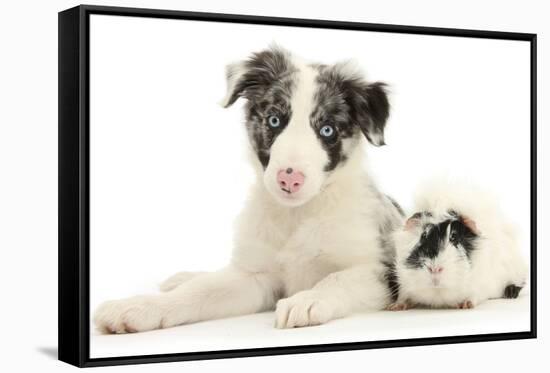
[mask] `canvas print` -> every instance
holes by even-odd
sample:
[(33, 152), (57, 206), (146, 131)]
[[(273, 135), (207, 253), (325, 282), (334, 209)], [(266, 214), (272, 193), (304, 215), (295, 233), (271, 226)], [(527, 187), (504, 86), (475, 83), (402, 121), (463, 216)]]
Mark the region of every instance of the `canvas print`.
[(89, 23), (89, 354), (94, 358), (286, 347), (522, 332), (531, 331), (531, 190), (530, 43), (519, 41), (322, 28), (91, 14)]

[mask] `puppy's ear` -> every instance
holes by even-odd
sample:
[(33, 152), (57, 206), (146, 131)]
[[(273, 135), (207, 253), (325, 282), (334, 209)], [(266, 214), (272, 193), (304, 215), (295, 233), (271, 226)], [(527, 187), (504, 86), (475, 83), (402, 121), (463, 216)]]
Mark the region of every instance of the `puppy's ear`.
[(357, 124), (370, 143), (376, 146), (380, 146), (385, 145), (384, 136), (384, 130), (389, 114), (390, 107), (386, 89), (387, 85), (382, 82), (366, 83), (362, 81), (356, 81), (352, 89), (353, 93), (350, 97), (350, 105), (352, 112)]
[(385, 145), (384, 138), (384, 131), (387, 120), (389, 116), (390, 106), (387, 91), (387, 84), (382, 82), (377, 82), (369, 83), (364, 79), (361, 71), (353, 61), (348, 61), (334, 65), (334, 70), (343, 82), (343, 93), (350, 108), (350, 114), (355, 125), (359, 127), (369, 142), (376, 146), (380, 146)]
[(369, 141), (376, 146), (380, 146), (385, 145), (384, 136), (384, 130), (389, 114), (390, 107), (386, 89), (387, 85), (382, 82), (377, 82), (373, 83), (367, 84), (363, 91), (364, 99), (366, 104), (362, 107), (364, 120), (359, 123), (360, 128)]
[(226, 67), (226, 71), (227, 91), (225, 97), (221, 102), (221, 105), (226, 108), (230, 106), (240, 97), (250, 100), (261, 97), (271, 85), (293, 69), (290, 60), (290, 53), (280, 47), (274, 45), (263, 51), (252, 54), (247, 60), (231, 64)]
[(226, 82), (227, 88), (225, 96), (220, 103), (222, 107), (226, 108), (232, 105), (244, 92), (245, 87), (242, 83), (242, 80), (246, 72), (246, 62), (243, 61), (230, 64), (226, 66)]

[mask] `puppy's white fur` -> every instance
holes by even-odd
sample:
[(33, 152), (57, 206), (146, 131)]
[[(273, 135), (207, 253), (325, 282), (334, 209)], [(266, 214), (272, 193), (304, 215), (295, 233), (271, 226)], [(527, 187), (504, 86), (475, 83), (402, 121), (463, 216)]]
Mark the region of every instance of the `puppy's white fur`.
[[(148, 330), (212, 319), (264, 311), (276, 308), (276, 326), (282, 328), (320, 324), (362, 310), (380, 310), (389, 303), (389, 291), (383, 280), (385, 268), (381, 262), (383, 254), (378, 241), (378, 220), (390, 210), (369, 185), (370, 181), (361, 164), (362, 152), (359, 146), (345, 166), (335, 172), (320, 194), (304, 205), (293, 208), (278, 204), (260, 181), (252, 187), (250, 198), (238, 221), (232, 263), (222, 271), (193, 275), (185, 274), (169, 279), (162, 287), (164, 293), (106, 302), (98, 308), (94, 318), (95, 323), (102, 331), (119, 333)], [(288, 297), (277, 302), (283, 296)]]
[[(263, 174), (264, 185), (271, 194), (279, 203), (289, 206), (297, 206), (306, 202), (314, 196), (318, 194), (326, 178), (323, 168), (328, 162), (328, 155), (322, 148), (314, 132), (309, 124), (309, 117), (314, 108), (314, 103), (316, 71), (311, 67), (301, 61), (294, 59), (294, 65), (301, 71), (296, 80), (296, 87), (291, 99), (291, 106), (293, 110), (291, 119), (284, 131), (277, 137), (270, 151), (270, 160), (267, 168)], [(291, 167), (302, 172), (307, 175), (307, 181), (299, 191), (290, 195), (282, 191), (276, 179), (277, 171)]]
[(521, 254), (515, 228), (503, 214), (494, 198), (486, 191), (468, 184), (452, 182), (447, 180), (433, 180), (421, 187), (416, 196), (415, 211), (430, 211), (433, 217), (423, 218), (437, 223), (448, 218), (448, 210), (454, 210), (473, 221), (480, 235), (477, 245), (471, 254), (470, 262), (457, 254), (457, 250), (444, 250), (437, 259), (443, 262), (442, 286), (436, 289), (426, 285), (424, 270), (407, 268), (405, 261), (419, 238), (419, 233), (414, 229), (399, 229), (393, 235), (396, 248), (396, 273), (399, 284), (399, 296), (397, 304), (418, 303), (434, 307), (455, 306), (469, 300), (474, 306), (488, 299), (503, 297), (504, 288), (509, 285), (524, 286), (527, 273), (527, 267)]
[[(248, 201), (238, 219), (232, 261), (226, 268), (213, 273), (179, 274), (167, 280), (162, 286), (163, 293), (105, 302), (95, 313), (94, 322), (101, 331), (119, 333), (150, 330), (212, 319), (246, 314), (276, 309), (276, 327), (283, 328), (316, 325), (363, 310), (381, 310), (389, 303), (390, 295), (384, 279), (386, 268), (382, 263), (385, 255), (379, 241), (380, 222), (400, 219), (398, 212), (388, 199), (379, 193), (366, 172), (363, 164), (365, 140), (361, 137), (346, 162), (331, 173), (323, 172), (327, 156), (311, 127), (308, 118), (311, 111), (315, 72), (310, 67), (295, 61), (300, 70), (296, 94), (293, 98), (293, 117), (285, 130), (276, 140), (271, 149), (270, 163), (265, 171), (251, 150), (251, 161), (257, 173), (257, 182), (252, 186)], [(295, 167), (308, 175), (304, 187), (291, 200), (276, 184), (276, 172), (285, 167)], [(233, 69), (235, 76), (229, 78), (229, 90), (242, 69)]]

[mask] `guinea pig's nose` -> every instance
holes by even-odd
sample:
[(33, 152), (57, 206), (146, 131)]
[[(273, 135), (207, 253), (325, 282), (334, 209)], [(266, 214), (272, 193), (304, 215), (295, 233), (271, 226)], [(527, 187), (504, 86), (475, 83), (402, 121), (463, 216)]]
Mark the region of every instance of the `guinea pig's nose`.
[(282, 190), (288, 193), (293, 193), (298, 192), (304, 183), (305, 177), (303, 173), (299, 171), (293, 169), (289, 167), (289, 168), (279, 171), (277, 175), (277, 181), (279, 185)]
[(428, 266), (428, 269), (430, 273), (435, 274), (441, 273), (443, 271), (443, 267), (441, 266)]

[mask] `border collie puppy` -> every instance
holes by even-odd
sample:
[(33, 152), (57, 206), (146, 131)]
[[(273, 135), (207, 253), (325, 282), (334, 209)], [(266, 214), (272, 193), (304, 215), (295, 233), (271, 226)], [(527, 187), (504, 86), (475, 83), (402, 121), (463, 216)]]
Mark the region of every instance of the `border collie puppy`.
[(392, 299), (386, 279), (387, 266), (383, 263), (390, 262), (393, 254), (387, 244), (391, 231), (402, 223), (403, 217), (398, 205), (379, 191), (363, 165), (364, 148), (367, 141), (376, 146), (384, 145), (384, 129), (389, 113), (389, 105), (384, 83), (367, 81), (350, 62), (331, 65), (304, 62), (277, 46), (253, 54), (246, 60), (227, 66), (227, 93), (221, 105), (228, 108), (238, 99), (246, 99), (245, 112), (251, 159), (258, 179), (250, 191), (249, 199), (238, 220), (231, 263), (217, 272), (176, 274), (161, 285), (161, 293), (105, 302), (96, 311), (94, 321), (99, 330), (108, 333), (137, 332), (276, 309), (275, 325), (278, 329), (317, 325), (361, 311), (384, 309)]

